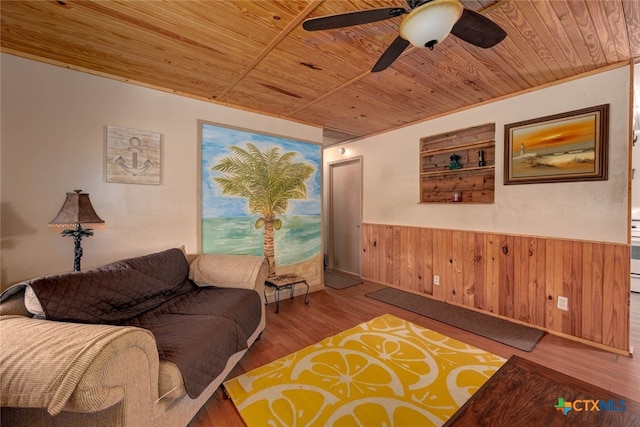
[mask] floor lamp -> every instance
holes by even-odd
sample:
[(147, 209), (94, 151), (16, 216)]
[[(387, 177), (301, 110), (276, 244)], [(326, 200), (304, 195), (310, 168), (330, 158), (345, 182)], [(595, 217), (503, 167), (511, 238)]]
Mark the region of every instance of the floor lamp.
[(88, 193), (82, 193), (81, 190), (74, 190), (74, 193), (66, 193), (66, 199), (62, 207), (56, 216), (49, 224), (55, 226), (73, 226), (76, 228), (70, 229), (66, 229), (61, 232), (63, 237), (74, 237), (74, 271), (80, 271), (80, 262), (83, 252), (81, 246), (81, 241), (83, 237), (88, 237), (93, 235), (93, 229), (89, 228), (83, 228), (81, 224), (97, 224), (105, 222), (96, 213), (90, 201)]

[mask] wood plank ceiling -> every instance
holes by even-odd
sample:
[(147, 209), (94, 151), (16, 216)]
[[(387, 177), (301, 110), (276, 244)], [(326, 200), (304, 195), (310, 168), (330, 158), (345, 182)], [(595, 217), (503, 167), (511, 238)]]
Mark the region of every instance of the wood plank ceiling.
[(324, 127), (326, 144), (367, 136), (416, 122), (640, 57), (640, 2), (636, 0), (462, 0), (463, 5), (492, 19), (508, 33), (507, 39), (492, 49), (480, 49), (451, 36), (431, 50), (411, 48), (386, 71), (370, 74), (369, 70), (397, 35), (401, 17), (375, 23), (328, 31), (306, 32), (300, 24), (308, 18), (363, 9), (395, 6), (408, 8), (403, 0), (317, 0), (101, 1), (21, 1), (3, 0), (0, 4), (0, 51), (217, 103)]

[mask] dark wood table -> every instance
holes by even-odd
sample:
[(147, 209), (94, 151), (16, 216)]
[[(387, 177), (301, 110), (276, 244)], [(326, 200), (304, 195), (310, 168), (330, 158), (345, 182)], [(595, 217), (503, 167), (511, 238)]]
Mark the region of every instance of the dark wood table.
[[(532, 426), (575, 426), (640, 427), (640, 403), (630, 400), (610, 391), (595, 386), (517, 356), (512, 356), (447, 422), (444, 426), (482, 426), (493, 427)], [(557, 407), (567, 403), (573, 407), (565, 414)]]
[(289, 288), (291, 291), (291, 299), (295, 298), (294, 297), (295, 285), (300, 284), (304, 284), (306, 287), (306, 292), (304, 302), (305, 304), (309, 304), (308, 293), (309, 295), (309, 286), (305, 278), (294, 274), (283, 274), (285, 275), (270, 276), (266, 279), (264, 292), (265, 302), (267, 302), (266, 287), (274, 288), (275, 310), (277, 314), (279, 311), (280, 291)]

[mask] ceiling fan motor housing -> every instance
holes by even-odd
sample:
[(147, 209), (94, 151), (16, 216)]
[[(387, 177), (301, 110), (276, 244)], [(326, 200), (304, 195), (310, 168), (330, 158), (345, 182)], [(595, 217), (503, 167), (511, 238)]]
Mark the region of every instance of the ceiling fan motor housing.
[(425, 47), (432, 49), (438, 43), (445, 39), (461, 16), (463, 12), (463, 7), (459, 0), (434, 0), (419, 6), (409, 13), (401, 24), (399, 29), (401, 37), (408, 41), (413, 45), (420, 48)]

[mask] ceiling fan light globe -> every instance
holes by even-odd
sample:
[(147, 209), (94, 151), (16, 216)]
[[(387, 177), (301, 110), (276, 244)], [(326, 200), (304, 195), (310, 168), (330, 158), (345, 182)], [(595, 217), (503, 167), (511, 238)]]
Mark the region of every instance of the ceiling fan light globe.
[(463, 11), (463, 7), (459, 0), (434, 0), (418, 7), (411, 12), (407, 16), (401, 24), (399, 30), (401, 37), (408, 41), (413, 45), (420, 48), (427, 47), (433, 48), (433, 46), (445, 39), (461, 16)]

